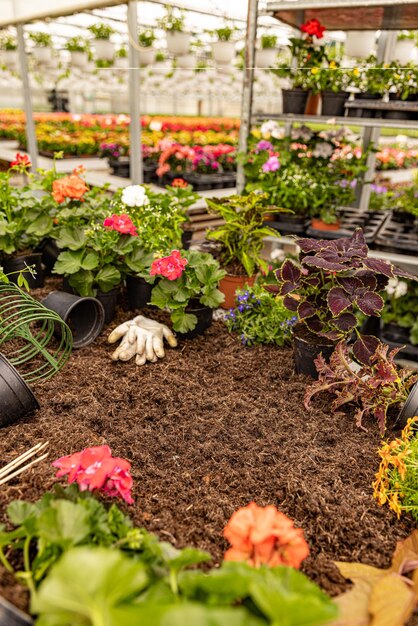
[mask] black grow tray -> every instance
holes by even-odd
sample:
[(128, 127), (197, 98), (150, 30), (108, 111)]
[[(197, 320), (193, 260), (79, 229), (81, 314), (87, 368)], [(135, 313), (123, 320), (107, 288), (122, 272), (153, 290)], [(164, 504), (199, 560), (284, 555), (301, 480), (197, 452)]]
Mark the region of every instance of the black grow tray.
[(321, 231), (308, 226), (307, 236), (318, 239), (337, 239), (351, 236), (354, 232), (356, 228), (362, 228), (367, 244), (373, 243), (388, 218), (387, 214), (381, 211), (363, 211), (358, 208), (343, 208), (338, 212), (338, 216), (341, 226), (339, 230), (329, 231)]
[(21, 611), (13, 605), (0, 596), (0, 626), (33, 626), (33, 621), (31, 617)]
[(273, 228), (283, 234), (292, 234), (301, 236), (305, 236), (309, 225), (309, 220), (304, 217), (287, 214), (278, 214), (274, 216), (274, 220), (265, 221), (265, 225)]
[(394, 215), (390, 215), (385, 222), (378, 235), (375, 241), (377, 248), (385, 251), (416, 254), (418, 251), (418, 220), (411, 222), (399, 221)]

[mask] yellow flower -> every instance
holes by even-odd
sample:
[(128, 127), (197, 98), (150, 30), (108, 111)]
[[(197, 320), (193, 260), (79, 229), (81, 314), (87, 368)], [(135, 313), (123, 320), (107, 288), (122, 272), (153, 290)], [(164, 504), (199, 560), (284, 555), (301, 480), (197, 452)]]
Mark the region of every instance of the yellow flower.
[(315, 67), (311, 69), (311, 73), (315, 75), (316, 74), (319, 72), (319, 68), (315, 68)]
[(335, 61), (331, 61), (329, 64), (329, 68), (334, 69), (337, 67), (337, 66)]
[(360, 72), (358, 68), (356, 66), (353, 70), (353, 75), (357, 77), (358, 76), (360, 75)]

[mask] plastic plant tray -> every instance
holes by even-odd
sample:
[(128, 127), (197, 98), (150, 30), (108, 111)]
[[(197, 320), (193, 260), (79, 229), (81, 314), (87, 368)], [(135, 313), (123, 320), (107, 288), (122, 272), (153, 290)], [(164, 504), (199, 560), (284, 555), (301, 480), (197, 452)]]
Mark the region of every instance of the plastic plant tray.
[(364, 232), (366, 242), (370, 244), (374, 242), (378, 234), (388, 219), (388, 215), (380, 211), (362, 211), (357, 208), (345, 208), (340, 210), (338, 214), (341, 226), (339, 230), (329, 231), (322, 231), (308, 227), (307, 232), (307, 236), (319, 239), (336, 239), (351, 236), (357, 227), (361, 227)]
[(392, 252), (398, 252), (402, 253), (406, 252), (418, 254), (418, 220), (411, 222), (398, 221), (391, 215), (385, 222), (378, 235), (375, 242), (379, 249)]

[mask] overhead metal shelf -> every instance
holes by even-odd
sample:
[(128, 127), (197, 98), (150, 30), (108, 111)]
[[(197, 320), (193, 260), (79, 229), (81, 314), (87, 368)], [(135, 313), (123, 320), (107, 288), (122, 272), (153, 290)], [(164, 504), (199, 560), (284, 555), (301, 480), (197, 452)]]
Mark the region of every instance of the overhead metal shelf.
[(309, 123), (326, 124), (332, 126), (339, 126), (343, 125), (350, 126), (355, 126), (369, 128), (386, 128), (401, 129), (418, 130), (418, 120), (408, 120), (410, 121), (378, 118), (371, 118), (349, 117), (350, 116), (328, 118), (327, 116), (315, 115), (274, 114), (255, 114), (251, 116), (254, 121), (266, 119), (271, 119), (290, 123), (295, 122)]
[(274, 0), (267, 3), (266, 12), (282, 22), (295, 28), (308, 20), (316, 18), (329, 30), (400, 30), (405, 29), (409, 30), (418, 28), (418, 2), (413, 0), (302, 0), (280, 2)]

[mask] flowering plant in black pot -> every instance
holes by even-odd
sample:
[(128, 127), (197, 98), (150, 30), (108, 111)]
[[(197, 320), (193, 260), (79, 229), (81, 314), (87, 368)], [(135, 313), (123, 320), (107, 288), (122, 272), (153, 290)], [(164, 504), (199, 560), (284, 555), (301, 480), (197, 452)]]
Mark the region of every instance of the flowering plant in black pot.
[[(362, 229), (356, 229), (352, 236), (335, 240), (318, 240), (302, 238), (296, 240), (300, 248), (299, 263), (287, 259), (276, 273), (278, 286), (268, 285), (269, 291), (274, 290), (284, 297), (284, 305), (298, 316), (299, 321), (294, 330), (294, 336), (301, 339), (310, 346), (328, 347), (331, 354), (337, 342), (342, 340), (346, 342), (355, 334), (352, 350), (356, 359), (363, 364), (368, 364), (378, 345), (378, 339), (370, 335), (362, 335), (357, 328), (359, 324), (356, 314), (360, 312), (368, 316), (380, 316), (385, 302), (379, 292), (383, 290), (391, 277), (400, 276), (417, 280), (412, 275), (383, 260), (369, 258), (367, 246)], [(303, 367), (298, 371), (315, 376), (317, 371), (311, 367), (307, 372)], [(314, 357), (322, 350), (319, 349)]]

